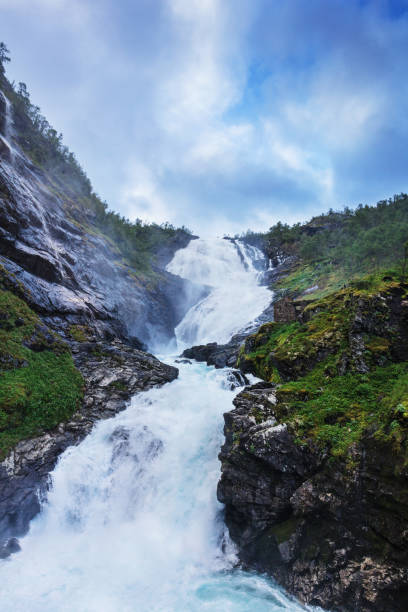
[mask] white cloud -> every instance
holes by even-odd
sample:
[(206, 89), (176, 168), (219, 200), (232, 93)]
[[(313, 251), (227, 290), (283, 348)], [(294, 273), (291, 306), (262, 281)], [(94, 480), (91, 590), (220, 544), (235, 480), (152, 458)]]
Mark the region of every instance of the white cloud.
[(215, 127), (202, 132), (196, 143), (193, 144), (188, 154), (187, 164), (191, 166), (193, 171), (202, 171), (210, 164), (216, 164), (225, 170), (231, 169), (237, 165), (239, 154), (244, 150), (249, 148), (252, 143), (253, 133), (253, 126), (247, 123), (246, 124), (228, 125), (221, 125), (217, 128)]
[[(218, 0), (171, 0), (168, 26), (174, 34), (176, 41), (167, 58), (163, 58), (162, 72), (155, 88), (157, 120), (162, 130), (168, 132), (171, 137), (197, 141), (204, 130), (221, 116), (231, 105), (239, 100), (242, 84), (237, 79), (237, 71), (230, 71), (228, 64), (232, 44), (226, 45), (225, 40), (228, 16), (225, 3)], [(239, 38), (240, 31), (230, 32), (231, 38)], [(238, 53), (235, 59), (236, 66), (241, 65), (241, 59)]]
[(137, 162), (129, 163), (128, 174), (128, 179), (120, 195), (120, 203), (125, 215), (133, 221), (139, 218), (145, 221), (161, 223), (165, 220), (172, 221), (172, 217), (171, 212), (162, 197), (158, 191), (157, 182), (151, 171), (148, 167)]
[(64, 133), (67, 142), (77, 154), (102, 197), (106, 197), (111, 207), (130, 217), (190, 225), (195, 231), (220, 233), (267, 225), (280, 218), (292, 221), (339, 204), (357, 202), (379, 192), (407, 190), (403, 169), (404, 151), (402, 144), (394, 157), (387, 147), (396, 134), (407, 138), (406, 102), (407, 20), (391, 21), (370, 4), (334, 2), (329, 15), (336, 27), (328, 31), (326, 0), (317, 0), (311, 5), (300, 0), (288, 0), (283, 10), (278, 3), (260, 0), (166, 0), (115, 3), (111, 0), (0, 0), (4, 28), (10, 35), (13, 77), (25, 81), (50, 121)]
[(66, 26), (71, 26), (82, 27), (88, 22), (93, 12), (91, 4), (78, 0), (0, 0), (0, 8), (12, 12), (21, 14), (22, 18), (27, 18), (28, 15), (36, 15), (40, 20), (40, 25), (44, 25), (56, 18), (63, 19)]

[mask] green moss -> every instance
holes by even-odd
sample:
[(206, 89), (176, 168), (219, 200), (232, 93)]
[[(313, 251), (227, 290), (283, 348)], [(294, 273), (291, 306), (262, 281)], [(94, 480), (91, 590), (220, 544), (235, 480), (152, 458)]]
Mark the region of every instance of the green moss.
[(0, 264), (0, 288), (9, 290), (24, 300), (28, 298), (30, 293), (22, 284), (13, 273), (9, 272), (4, 266)]
[(235, 431), (234, 430), (232, 435), (233, 443), (234, 447), (238, 447), (240, 442), (240, 440), (242, 433), (242, 429), (239, 429)]
[[(12, 446), (22, 439), (35, 435), (44, 430), (50, 429), (71, 416), (78, 406), (82, 396), (82, 377), (74, 365), (68, 346), (47, 330), (47, 337), (40, 331), (44, 329), (38, 317), (23, 300), (9, 291), (0, 289), (0, 458), (4, 458)], [(29, 348), (34, 334), (36, 351)]]
[(117, 380), (110, 383), (109, 387), (116, 389), (116, 390), (124, 392), (128, 390), (128, 387), (123, 381)]
[(256, 405), (250, 410), (250, 415), (254, 417), (257, 424), (262, 423), (265, 419), (265, 415), (263, 411)]
[(248, 353), (245, 352), (245, 347), (241, 348), (237, 364), (241, 367), (245, 361), (251, 364), (251, 370), (260, 377), (271, 382), (279, 383), (282, 380), (280, 374), (273, 360), (273, 353), (284, 345), (291, 333), (300, 326), (296, 323), (286, 324), (272, 322), (262, 325), (254, 336), (251, 337), (251, 344), (252, 350)]
[(350, 316), (350, 311), (346, 303), (350, 296), (344, 291), (315, 302), (306, 307), (305, 312), (309, 320), (302, 324), (298, 322), (286, 323), (270, 323), (262, 326), (245, 346), (251, 349), (248, 353), (244, 347), (240, 355), (239, 362), (240, 366), (244, 361), (251, 362), (254, 373), (264, 379), (276, 383), (280, 382), (285, 376), (285, 372), (290, 370), (290, 377), (297, 377), (313, 367), (330, 353), (337, 353), (346, 347), (347, 341), (347, 332)]
[(69, 333), (72, 338), (73, 339), (78, 342), (85, 342), (89, 340), (90, 336), (90, 331), (88, 327), (87, 326), (79, 325), (72, 325), (69, 329)]
[[(350, 288), (356, 294), (368, 296), (391, 289), (399, 285), (402, 279), (401, 271), (397, 266), (390, 268), (381, 268), (368, 275), (366, 270), (362, 269), (351, 274), (335, 264), (332, 260), (321, 260), (309, 263), (298, 262), (287, 276), (282, 277), (274, 288), (278, 296), (288, 295), (296, 298), (300, 296), (302, 300), (313, 302), (327, 297), (345, 288)], [(317, 285), (318, 289), (310, 293), (304, 293), (307, 289)]]
[(407, 453), (408, 415), (408, 363), (394, 364), (384, 367), (378, 367), (366, 374), (348, 373), (342, 376), (327, 377), (326, 372), (329, 365), (329, 360), (306, 376), (281, 386), (277, 392), (278, 403), (275, 409), (277, 417), (293, 425), (299, 442), (313, 437), (321, 446), (329, 447), (334, 456), (345, 455), (352, 444), (358, 442), (367, 431), (374, 431), (377, 438), (392, 444), (397, 452)]
[(365, 339), (365, 345), (368, 350), (373, 353), (377, 353), (384, 354), (388, 353), (391, 344), (389, 340), (385, 338), (376, 336), (372, 336)]

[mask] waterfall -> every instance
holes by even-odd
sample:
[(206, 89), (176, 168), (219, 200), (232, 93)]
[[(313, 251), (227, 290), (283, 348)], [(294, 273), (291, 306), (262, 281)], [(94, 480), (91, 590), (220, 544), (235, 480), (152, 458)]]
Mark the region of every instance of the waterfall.
[(11, 131), (12, 120), (11, 117), (11, 105), (9, 100), (5, 97), (6, 110), (5, 113), (5, 122), (4, 135), (7, 141), (10, 143)]
[[(286, 596), (273, 581), (254, 572), (245, 572), (237, 567), (237, 558), (223, 521), (222, 508), (215, 495), (221, 468), (217, 456), (223, 440), (223, 412), (230, 409), (236, 389), (231, 390), (230, 369), (216, 370), (203, 364), (179, 364), (179, 378), (170, 384), (136, 395), (127, 409), (113, 418), (97, 423), (89, 436), (80, 444), (65, 450), (51, 476), (52, 487), (40, 514), (32, 521), (29, 534), (20, 540), (22, 551), (0, 563), (1, 612), (200, 612), (204, 610), (211, 612), (300, 612), (305, 608)], [(195, 240), (188, 249), (177, 252), (168, 269), (213, 288), (205, 308), (202, 303), (185, 316), (190, 321), (195, 317), (195, 332), (182, 321), (177, 333), (185, 339), (188, 333), (193, 340), (225, 338), (248, 317), (256, 316), (267, 301), (266, 291), (257, 285), (257, 270), (243, 245), (220, 241)], [(255, 303), (252, 308), (244, 295), (249, 290)], [(175, 358), (164, 356), (166, 362), (173, 363)]]
[(11, 144), (12, 128), (12, 123), (11, 104), (7, 97), (0, 90), (0, 116), (1, 120), (0, 125), (0, 130), (3, 134), (0, 134), (0, 156), (6, 159), (10, 162), (13, 162), (14, 156), (14, 149)]
[(249, 247), (243, 243), (222, 239), (209, 240), (199, 239), (191, 241), (187, 247), (176, 252), (173, 259), (167, 267), (168, 271), (194, 282), (210, 287), (210, 293), (191, 308), (177, 327), (175, 331), (179, 348), (216, 341), (223, 344), (261, 313), (268, 305), (271, 299), (271, 292), (259, 283), (261, 271), (256, 267), (256, 262), (265, 263), (262, 253), (254, 247)]

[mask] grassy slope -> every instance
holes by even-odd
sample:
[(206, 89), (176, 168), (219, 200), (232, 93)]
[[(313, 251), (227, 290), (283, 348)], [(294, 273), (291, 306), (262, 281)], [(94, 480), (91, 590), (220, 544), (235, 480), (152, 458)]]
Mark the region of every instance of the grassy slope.
[(20, 440), (53, 428), (59, 423), (68, 419), (78, 407), (83, 393), (83, 382), (81, 374), (76, 369), (68, 346), (46, 328), (24, 300), (22, 289), (19, 296), (10, 291), (6, 273), (3, 268), (0, 272), (0, 458), (4, 458), (9, 450)]
[[(287, 297), (298, 302), (303, 313), (299, 320), (288, 323), (274, 323), (263, 325), (247, 342), (241, 353), (239, 363), (262, 378), (278, 384), (276, 412), (280, 419), (293, 424), (300, 442), (304, 442), (310, 437), (329, 448), (334, 455), (344, 455), (352, 444), (369, 432), (393, 444), (396, 451), (407, 455), (408, 415), (408, 353), (394, 348), (397, 343), (405, 343), (405, 322), (397, 329), (391, 312), (381, 305), (397, 293), (400, 301), (407, 298), (408, 246), (408, 196), (402, 194), (373, 206), (360, 206), (354, 211), (330, 212), (315, 218), (305, 225), (297, 224), (291, 227), (279, 223), (264, 234), (250, 234), (247, 239), (262, 246), (272, 260), (292, 256), (293, 262), (288, 274), (280, 279), (274, 289), (278, 298)], [(353, 357), (352, 336), (356, 337), (355, 315), (361, 309), (371, 331), (363, 335), (362, 358)], [(364, 361), (367, 371), (362, 373), (359, 359)]]
[(402, 270), (405, 261), (405, 268), (408, 272), (408, 195), (398, 194), (388, 200), (381, 201), (373, 206), (360, 206), (354, 210), (346, 209), (321, 215), (304, 224), (289, 225), (278, 223), (265, 233), (248, 233), (243, 239), (264, 249), (270, 259), (274, 261), (293, 255), (298, 261), (289, 276), (281, 280), (277, 289), (282, 293), (299, 294), (311, 287), (318, 285), (318, 290), (304, 296), (305, 299), (315, 299), (340, 289), (352, 280), (365, 278), (369, 274), (380, 275), (387, 269)]
[[(364, 279), (355, 281), (338, 291), (330, 291), (306, 305), (302, 320), (289, 323), (271, 323), (263, 325), (247, 342), (240, 355), (239, 363), (262, 378), (278, 384), (276, 412), (279, 419), (293, 425), (299, 442), (304, 444), (310, 437), (330, 450), (333, 455), (345, 455), (349, 447), (367, 432), (375, 432), (375, 436), (394, 445), (395, 451), (408, 456), (408, 363), (396, 348), (401, 341), (400, 330), (395, 327), (390, 309), (382, 308), (383, 302), (397, 293), (400, 301), (408, 298), (408, 287), (396, 272), (369, 276)], [(353, 353), (350, 336), (358, 312), (374, 325), (371, 332), (363, 334), (364, 349), (362, 357), (368, 370), (362, 374), (359, 360)], [(304, 267), (300, 265), (284, 282), (289, 289), (295, 279), (301, 284)], [(305, 284), (310, 283), (310, 278), (305, 278)]]

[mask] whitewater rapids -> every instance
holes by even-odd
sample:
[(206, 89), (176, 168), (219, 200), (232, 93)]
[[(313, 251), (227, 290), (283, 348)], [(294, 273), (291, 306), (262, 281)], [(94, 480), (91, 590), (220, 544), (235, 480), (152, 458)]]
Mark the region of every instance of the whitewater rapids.
[[(244, 572), (236, 568), (237, 559), (223, 522), (222, 507), (216, 499), (216, 488), (220, 473), (220, 466), (217, 456), (223, 440), (223, 412), (231, 409), (231, 402), (238, 389), (231, 390), (230, 370), (217, 370), (202, 364), (177, 364), (181, 374), (174, 382), (135, 396), (127, 409), (113, 418), (97, 423), (90, 435), (80, 444), (64, 451), (52, 475), (52, 487), (39, 515), (32, 521), (29, 534), (19, 541), (23, 550), (0, 563), (0, 609), (4, 612), (177, 612), (265, 612), (300, 611), (305, 609), (288, 597), (270, 580), (255, 573)], [(229, 264), (242, 265), (240, 295), (249, 288), (254, 292), (254, 266), (245, 267), (245, 262), (235, 248), (236, 259), (221, 260), (222, 272), (214, 279), (211, 264), (199, 279), (218, 290), (217, 279), (232, 274)], [(195, 341), (203, 339), (210, 326), (204, 321), (197, 323)], [(218, 301), (218, 317), (227, 320), (225, 299)], [(196, 263), (189, 268), (184, 252), (185, 275), (190, 274)], [(169, 363), (175, 363), (172, 357), (161, 357)], [(201, 317), (204, 311), (198, 308), (193, 311)]]

